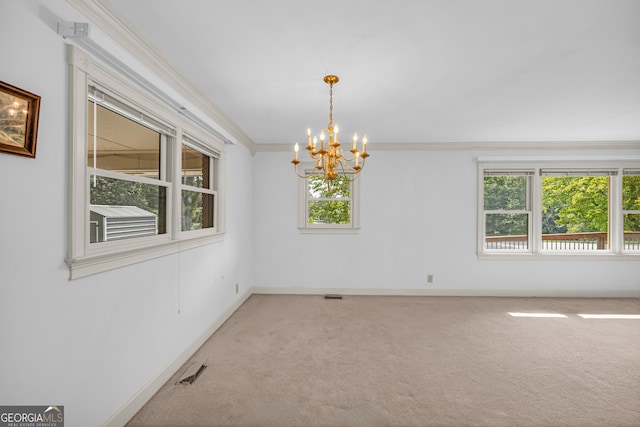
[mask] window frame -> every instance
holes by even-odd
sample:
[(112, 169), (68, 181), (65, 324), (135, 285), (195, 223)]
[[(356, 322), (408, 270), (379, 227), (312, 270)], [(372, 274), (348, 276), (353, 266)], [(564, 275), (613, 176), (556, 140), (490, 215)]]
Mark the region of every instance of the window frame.
[[(68, 45), (69, 82), (69, 139), (67, 253), (66, 262), (69, 268), (69, 278), (74, 279), (144, 261), (199, 246), (222, 240), (224, 236), (225, 162), (225, 144), (215, 136), (208, 133), (163, 102), (118, 72), (103, 65), (86, 52), (73, 45)], [(87, 151), (89, 86), (96, 87), (123, 103), (175, 129), (175, 136), (168, 137), (166, 143), (165, 179), (152, 182), (167, 188), (166, 234), (90, 244), (89, 206), (90, 200), (89, 184), (93, 169), (88, 166)], [(215, 227), (181, 233), (181, 153), (183, 133), (200, 142), (204, 148), (218, 156), (214, 179), (217, 184), (217, 195), (214, 215)], [(100, 174), (119, 179), (118, 173), (100, 170)], [(130, 176), (126, 180), (145, 181), (151, 178)]]
[[(624, 176), (640, 176), (640, 169), (637, 164), (635, 167), (629, 168), (622, 168), (621, 175), (620, 197), (621, 211), (619, 217), (620, 225), (622, 228), (621, 245), (625, 245), (624, 230), (624, 214), (635, 215), (640, 215), (640, 210), (626, 209), (622, 206), (623, 200)], [(640, 248), (636, 250), (629, 250), (626, 252), (635, 253), (640, 253)]]
[[(318, 234), (349, 234), (358, 233), (360, 229), (360, 181), (362, 178), (358, 175), (356, 178), (350, 181), (350, 196), (348, 200), (350, 201), (350, 216), (351, 222), (348, 224), (313, 224), (308, 222), (308, 211), (309, 193), (308, 189), (309, 183), (309, 178), (300, 178), (298, 181), (298, 229), (301, 233)], [(305, 163), (301, 165), (306, 175), (314, 172), (315, 163)], [(338, 200), (347, 200), (345, 197)]]
[[(533, 220), (532, 185), (534, 172), (530, 169), (511, 169), (507, 171), (503, 170), (492, 170), (489, 176), (520, 176), (525, 177), (526, 181), (525, 196), (525, 209), (484, 209), (484, 196), (482, 201), (483, 217), (483, 233), (486, 233), (487, 215), (498, 214), (506, 214), (527, 215), (527, 248), (510, 251), (500, 250), (494, 253), (526, 253), (530, 251), (533, 244), (531, 231), (533, 226)], [(488, 175), (483, 172), (482, 191), (484, 195), (484, 177)], [(484, 238), (487, 236), (483, 236), (483, 249), (484, 247)]]
[[(180, 203), (179, 216), (180, 219), (179, 224), (180, 233), (183, 237), (203, 235), (211, 234), (216, 232), (218, 228), (219, 216), (216, 212), (219, 201), (219, 196), (218, 187), (220, 179), (219, 175), (220, 153), (208, 147), (200, 141), (190, 135), (183, 133), (180, 149), (182, 154), (182, 147), (186, 146), (208, 157), (209, 161), (209, 169), (211, 172), (209, 175), (209, 188), (203, 188), (191, 186), (182, 183), (182, 167), (180, 167), (180, 180), (177, 182), (181, 196), (183, 191), (188, 191), (212, 195), (214, 199), (213, 226), (207, 228), (191, 230), (182, 230), (182, 220), (181, 205)], [(182, 203), (182, 195), (180, 200)]]
[[(640, 250), (625, 250), (623, 240), (622, 177), (624, 169), (639, 169), (640, 159), (622, 160), (603, 160), (599, 159), (587, 160), (560, 159), (554, 160), (509, 159), (505, 160), (492, 158), (488, 159), (477, 158), (477, 187), (477, 255), (479, 259), (551, 259), (555, 258), (620, 259), (637, 259), (640, 254)], [(557, 250), (544, 250), (542, 244), (542, 177), (540, 173), (545, 170), (569, 170), (579, 172), (604, 170), (613, 172), (609, 177), (608, 218), (609, 248), (602, 250), (567, 251)], [(531, 221), (528, 238), (530, 242), (529, 250), (491, 250), (486, 248), (485, 241), (486, 212), (484, 208), (484, 183), (485, 171), (493, 170), (510, 171), (521, 171), (525, 169), (534, 171), (528, 191), (531, 202)]]
[[(176, 129), (171, 126), (154, 119), (146, 113), (139, 118), (132, 112), (135, 108), (117, 100), (118, 106), (104, 98), (116, 99), (105, 89), (89, 79), (88, 86), (88, 95), (87, 114), (89, 110), (89, 104), (93, 104), (94, 109), (100, 106), (140, 126), (150, 129), (158, 134), (160, 138), (159, 145), (159, 161), (157, 178), (105, 169), (87, 164), (89, 180), (89, 207), (91, 207), (91, 186), (97, 178), (107, 178), (132, 183), (137, 183), (157, 187), (164, 187), (166, 192), (166, 199), (171, 200), (172, 187), (169, 174), (170, 168), (168, 164), (168, 152), (175, 141)], [(97, 253), (108, 252), (129, 244), (123, 243), (118, 244), (114, 241), (96, 242), (92, 242), (89, 236), (89, 247), (88, 251)], [(145, 237), (149, 242), (153, 240), (166, 240), (166, 233)], [(164, 228), (168, 229), (168, 206), (164, 213), (165, 221)], [(86, 147), (91, 144), (87, 136)], [(96, 152), (94, 152), (94, 162), (96, 162)], [(91, 120), (88, 113), (86, 119)], [(165, 236), (163, 239), (157, 236)], [(97, 116), (93, 115), (94, 121)]]

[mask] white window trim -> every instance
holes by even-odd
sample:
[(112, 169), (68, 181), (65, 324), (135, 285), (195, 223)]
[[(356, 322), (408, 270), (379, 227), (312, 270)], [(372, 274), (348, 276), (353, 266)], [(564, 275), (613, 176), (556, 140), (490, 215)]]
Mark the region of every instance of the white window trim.
[[(640, 256), (640, 251), (623, 251), (622, 177), (624, 169), (637, 169), (640, 165), (640, 158), (627, 156), (622, 158), (602, 159), (585, 158), (574, 161), (565, 158), (538, 160), (532, 159), (512, 158), (501, 161), (500, 158), (477, 159), (478, 170), (477, 177), (477, 255), (479, 259), (509, 259), (513, 260), (534, 259), (556, 260), (579, 259), (609, 260), (613, 259), (637, 261)], [(616, 170), (618, 174), (611, 176), (610, 184), (609, 207), (609, 250), (604, 250), (584, 252), (574, 251), (545, 251), (541, 250), (542, 240), (542, 190), (540, 169), (565, 169)], [(529, 237), (530, 243), (530, 249), (525, 251), (515, 251), (511, 252), (486, 250), (484, 246), (485, 230), (484, 189), (484, 170), (520, 170), (525, 169), (536, 170), (531, 180), (531, 212)]]
[[(196, 126), (170, 107), (160, 102), (116, 72), (101, 65), (88, 54), (75, 46), (68, 45), (69, 80), (69, 155), (67, 249), (66, 261), (70, 271), (70, 280), (144, 261), (222, 240), (225, 228), (225, 146), (223, 142)], [(170, 201), (167, 213), (167, 234), (89, 246), (89, 231), (89, 169), (87, 165), (87, 110), (88, 88), (90, 83), (103, 87), (144, 111), (153, 111), (151, 115), (160, 117), (177, 129), (175, 140), (168, 147), (172, 150), (170, 170), (166, 181), (159, 184), (164, 185), (169, 181), (167, 197)], [(180, 233), (180, 196), (181, 146), (183, 129), (199, 141), (206, 141), (212, 152), (218, 154), (216, 175), (218, 196), (216, 212), (216, 228)]]
[[(354, 234), (359, 233), (360, 227), (360, 183), (361, 177), (358, 177), (351, 182), (351, 224), (309, 224), (307, 212), (308, 178), (300, 178), (298, 184), (298, 229), (301, 234)], [(314, 168), (315, 163), (303, 163), (301, 169), (307, 173)]]

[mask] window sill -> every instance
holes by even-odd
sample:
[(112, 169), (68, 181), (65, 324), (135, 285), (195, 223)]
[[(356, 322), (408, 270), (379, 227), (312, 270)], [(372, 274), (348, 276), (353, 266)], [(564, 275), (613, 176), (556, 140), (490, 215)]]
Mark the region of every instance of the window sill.
[(359, 233), (360, 229), (359, 227), (349, 227), (339, 228), (335, 227), (335, 228), (324, 227), (310, 228), (299, 227), (298, 229), (301, 234), (355, 234)]
[(627, 253), (621, 254), (609, 252), (595, 253), (571, 253), (563, 252), (561, 253), (540, 253), (536, 254), (530, 253), (480, 253), (477, 255), (479, 260), (553, 260), (557, 261), (578, 260), (615, 260), (640, 261), (640, 253)]
[(71, 259), (65, 259), (70, 271), (69, 279), (73, 280), (106, 271), (119, 268), (152, 259), (224, 240), (224, 232), (210, 235), (182, 240), (171, 241), (167, 243), (104, 254)]

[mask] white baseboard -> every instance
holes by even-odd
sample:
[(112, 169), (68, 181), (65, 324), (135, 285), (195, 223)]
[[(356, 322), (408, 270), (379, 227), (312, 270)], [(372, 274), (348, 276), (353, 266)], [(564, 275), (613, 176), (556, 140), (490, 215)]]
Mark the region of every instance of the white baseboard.
[(209, 328), (203, 333), (172, 362), (168, 365), (152, 379), (124, 405), (103, 424), (103, 427), (121, 427), (125, 425), (182, 366), (245, 301), (253, 294), (250, 289), (235, 303), (219, 316)]
[(321, 288), (281, 287), (255, 287), (250, 290), (255, 294), (279, 294), (302, 295), (320, 295), (329, 294), (352, 295), (391, 296), (459, 296), (482, 297), (563, 297), (586, 298), (640, 298), (640, 289), (619, 290), (574, 290), (570, 291), (562, 290), (530, 289), (515, 289), (511, 290), (499, 289), (398, 289), (372, 288)]

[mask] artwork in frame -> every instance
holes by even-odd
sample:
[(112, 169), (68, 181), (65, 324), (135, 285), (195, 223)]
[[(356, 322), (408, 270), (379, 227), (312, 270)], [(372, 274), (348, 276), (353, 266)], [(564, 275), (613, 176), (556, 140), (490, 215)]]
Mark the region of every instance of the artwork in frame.
[(0, 81), (0, 152), (35, 158), (40, 102), (40, 96), (34, 94)]

